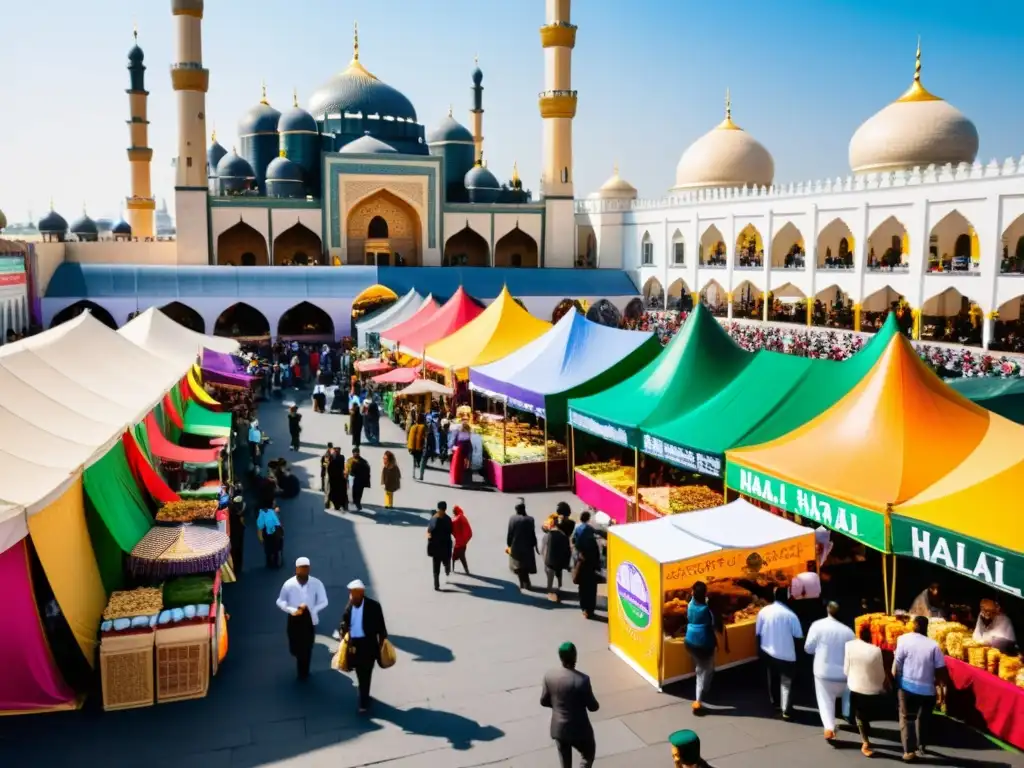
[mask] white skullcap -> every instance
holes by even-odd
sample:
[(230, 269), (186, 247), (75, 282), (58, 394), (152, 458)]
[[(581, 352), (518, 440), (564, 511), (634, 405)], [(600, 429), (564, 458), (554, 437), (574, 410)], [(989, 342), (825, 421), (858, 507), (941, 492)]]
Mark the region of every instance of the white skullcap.
[(355, 590), (365, 590), (365, 584), (359, 579), (355, 579), (348, 584), (346, 588), (350, 591)]
[(311, 564), (310, 559), (306, 557), (300, 557), (296, 559), (295, 564), (295, 568), (302, 567), (309, 567)]

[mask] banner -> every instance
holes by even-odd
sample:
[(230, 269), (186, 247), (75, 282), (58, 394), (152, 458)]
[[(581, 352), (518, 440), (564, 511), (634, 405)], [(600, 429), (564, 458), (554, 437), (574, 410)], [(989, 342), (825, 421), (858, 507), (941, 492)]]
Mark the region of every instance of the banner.
[(665, 462), (693, 472), (717, 478), (722, 478), (723, 458), (721, 454), (711, 454), (680, 446), (648, 434), (644, 434), (640, 450), (644, 453)]
[(806, 563), (815, 559), (815, 543), (813, 531), (808, 530), (806, 534), (797, 538), (752, 549), (728, 549), (670, 564), (663, 565), (663, 587), (666, 592), (689, 588), (697, 581), (720, 580), (730, 578), (755, 578), (758, 573), (798, 567), (802, 569)]
[(626, 428), (587, 416), (570, 409), (569, 414), (569, 421), (571, 426), (593, 435), (628, 448), (633, 448), (629, 433)]
[(731, 461), (727, 466), (726, 485), (742, 494), (800, 516), (855, 539), (879, 551), (888, 552), (884, 514), (860, 507), (815, 491), (809, 490), (760, 472), (743, 467)]

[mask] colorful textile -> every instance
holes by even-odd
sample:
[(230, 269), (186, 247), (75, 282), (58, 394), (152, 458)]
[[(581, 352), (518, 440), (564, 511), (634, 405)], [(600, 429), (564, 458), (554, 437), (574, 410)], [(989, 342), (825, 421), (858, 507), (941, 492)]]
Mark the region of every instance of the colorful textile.
[(143, 496), (131, 472), (123, 443), (120, 442), (98, 461), (85, 470), (83, 475), (85, 491), (107, 529), (122, 551), (128, 553), (137, 544), (153, 525), (153, 520)]
[(187, 404), (184, 419), (184, 431), (190, 434), (212, 438), (223, 437), (230, 437), (232, 429), (232, 414), (228, 412), (220, 413), (212, 411), (194, 401)]
[(188, 396), (195, 402), (203, 404), (204, 406), (216, 408), (221, 405), (205, 391), (201, 383), (197, 378), (195, 374), (195, 368), (186, 375)]
[(1009, 682), (1005, 681), (983, 669), (976, 668), (956, 659), (946, 657), (946, 666), (951, 680), (947, 692), (947, 712), (951, 716), (988, 731), (998, 738), (1019, 749), (1024, 749), (1024, 690)]
[(186, 464), (207, 465), (216, 463), (220, 452), (218, 448), (187, 448), (171, 442), (161, 431), (152, 412), (146, 418), (144, 422), (151, 451), (154, 457), (170, 461), (178, 461)]
[(163, 477), (159, 475), (142, 452), (134, 436), (134, 430), (124, 432), (122, 439), (130, 469), (139, 487), (145, 489), (154, 501), (164, 503), (175, 501), (180, 501), (180, 497), (169, 487)]
[(0, 581), (4, 586), (4, 609), (0, 613), (0, 666), (3, 670), (0, 680), (0, 713), (11, 714), (75, 708), (75, 693), (65, 683), (50, 653), (37, 609), (30, 575), (27, 542), (23, 540), (0, 554)]
[(107, 597), (95, 557), (86, 521), (82, 479), (78, 478), (69, 489), (40, 513), (29, 517), (28, 524), (32, 541), (55, 598), (87, 662), (93, 666), (96, 660), (97, 636), (96, 630), (107, 601)]
[(425, 347), (454, 333), (472, 321), (485, 310), (460, 287), (447, 303), (424, 320), (420, 321), (420, 313), (409, 321), (389, 330), (382, 335), (382, 344), (397, 348), (402, 354), (418, 359), (422, 359)]

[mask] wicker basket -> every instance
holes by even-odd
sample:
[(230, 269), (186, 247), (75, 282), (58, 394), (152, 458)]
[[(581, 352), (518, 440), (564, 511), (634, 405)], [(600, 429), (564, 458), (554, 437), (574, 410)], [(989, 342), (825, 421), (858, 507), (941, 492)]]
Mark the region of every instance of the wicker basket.
[(154, 660), (154, 632), (136, 634), (103, 636), (100, 646), (100, 658), (103, 706), (106, 711), (153, 706), (155, 698), (153, 664)]
[(210, 642), (208, 634), (200, 641), (156, 644), (156, 698), (159, 703), (201, 698), (207, 695), (210, 677)]

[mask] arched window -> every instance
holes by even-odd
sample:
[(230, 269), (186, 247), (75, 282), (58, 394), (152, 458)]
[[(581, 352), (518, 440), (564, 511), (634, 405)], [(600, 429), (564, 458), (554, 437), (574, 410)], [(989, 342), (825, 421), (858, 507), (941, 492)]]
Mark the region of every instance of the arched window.
[(256, 266), (256, 257), (254, 253), (248, 251), (243, 253), (240, 257), (240, 262), (242, 266)]
[(386, 220), (379, 216), (375, 216), (370, 220), (368, 227), (368, 238), (373, 239), (386, 239), (389, 235), (388, 225)]

